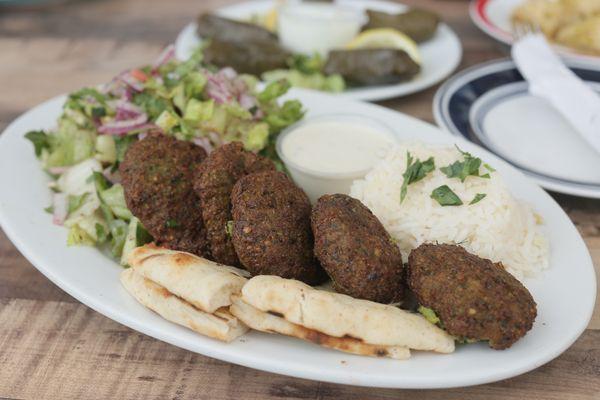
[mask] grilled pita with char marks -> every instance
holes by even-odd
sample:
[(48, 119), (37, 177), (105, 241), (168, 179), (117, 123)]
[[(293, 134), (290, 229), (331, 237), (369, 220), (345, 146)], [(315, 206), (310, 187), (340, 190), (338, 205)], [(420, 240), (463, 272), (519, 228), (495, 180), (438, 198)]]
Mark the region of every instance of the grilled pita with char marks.
[(399, 346), (372, 345), (364, 342), (359, 339), (348, 336), (342, 337), (333, 337), (288, 321), (281, 317), (268, 312), (264, 312), (246, 303), (239, 296), (234, 296), (233, 304), (230, 308), (231, 313), (251, 328), (260, 331), (270, 333), (277, 333), (305, 340), (329, 348), (353, 354), (360, 355), (380, 357), (387, 357), (395, 359), (406, 359), (410, 357), (410, 352), (408, 348)]
[[(455, 347), (454, 338), (436, 326), (428, 322), (423, 316), (405, 311), (395, 307), (364, 300), (355, 299), (345, 295), (315, 289), (299, 281), (272, 276), (263, 276), (253, 277), (243, 286), (241, 300), (247, 304), (264, 313), (276, 315), (289, 322), (334, 338), (351, 337), (360, 342), (375, 346), (392, 346), (398, 348), (403, 347), (419, 350), (428, 350), (443, 353), (452, 353)], [(233, 309), (240, 306), (238, 302)]]

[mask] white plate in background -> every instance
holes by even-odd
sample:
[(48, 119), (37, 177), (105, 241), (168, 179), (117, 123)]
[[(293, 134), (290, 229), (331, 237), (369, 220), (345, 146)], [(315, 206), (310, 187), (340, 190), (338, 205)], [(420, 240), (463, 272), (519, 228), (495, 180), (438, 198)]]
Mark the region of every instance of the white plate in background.
[[(527, 94), (527, 85), (512, 60), (502, 59), (482, 63), (461, 71), (446, 81), (437, 91), (433, 101), (433, 110), (436, 123), (449, 132), (486, 148), (518, 168), (546, 189), (572, 195), (600, 199), (600, 155), (593, 151), (554, 109), (543, 101)], [(600, 69), (591, 64), (567, 60), (566, 64), (582, 79), (596, 90), (600, 90)]]
[[(469, 7), (469, 14), (473, 22), (486, 34), (500, 42), (509, 45), (513, 44), (514, 38), (512, 32), (511, 16), (517, 7), (527, 0), (471, 0)], [(573, 49), (555, 44), (553, 48), (564, 58), (582, 62), (590, 62), (600, 64), (600, 57), (596, 56), (579, 53)]]
[[(404, 96), (426, 89), (438, 83), (451, 74), (459, 64), (462, 57), (462, 46), (457, 36), (448, 25), (441, 23), (438, 28), (436, 35), (431, 39), (418, 45), (422, 58), (421, 72), (411, 80), (395, 84), (361, 87), (348, 89), (344, 92), (333, 94), (339, 97), (356, 100), (375, 101)], [(233, 19), (246, 20), (252, 15), (265, 13), (276, 4), (276, 0), (252, 0), (213, 10), (216, 14)], [(197, 26), (195, 22), (186, 26), (179, 34), (175, 43), (176, 58), (186, 60), (201, 41), (196, 32)], [(383, 0), (338, 0), (338, 2), (362, 9), (370, 8), (392, 13), (400, 13), (408, 8), (404, 4)]]

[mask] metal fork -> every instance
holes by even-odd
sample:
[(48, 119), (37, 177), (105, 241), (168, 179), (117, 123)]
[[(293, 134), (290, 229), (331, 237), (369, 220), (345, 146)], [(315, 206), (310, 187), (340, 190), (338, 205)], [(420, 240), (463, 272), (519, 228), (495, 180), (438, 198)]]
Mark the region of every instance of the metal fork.
[(525, 36), (533, 34), (538, 34), (543, 33), (539, 25), (532, 23), (519, 22), (515, 24), (514, 23), (512, 32), (514, 37), (515, 41), (517, 41), (524, 38)]

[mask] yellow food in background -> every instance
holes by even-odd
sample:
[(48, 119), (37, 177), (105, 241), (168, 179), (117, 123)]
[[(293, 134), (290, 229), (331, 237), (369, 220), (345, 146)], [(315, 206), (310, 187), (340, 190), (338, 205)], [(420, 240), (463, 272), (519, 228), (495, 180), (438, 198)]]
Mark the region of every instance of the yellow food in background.
[(278, 10), (276, 6), (269, 11), (267, 13), (264, 17), (264, 21), (263, 23), (265, 28), (271, 31), (275, 32), (277, 30)]
[(600, 51), (600, 14), (569, 25), (560, 30), (555, 37), (555, 41), (559, 44), (589, 52), (596, 52)]
[(516, 8), (512, 16), (512, 22), (515, 27), (522, 24), (538, 27), (549, 39), (557, 43), (583, 52), (600, 54), (600, 0), (528, 0)]
[(284, 1), (280, 0), (275, 3), (273, 7), (263, 14), (258, 13), (254, 14), (249, 18), (248, 22), (255, 24), (264, 28), (272, 32), (277, 32), (277, 26), (279, 13), (279, 9), (284, 3)]
[(412, 39), (400, 31), (390, 28), (378, 28), (363, 31), (345, 46), (349, 49), (380, 48), (391, 48), (405, 51), (416, 63), (421, 64), (421, 58), (418, 46)]

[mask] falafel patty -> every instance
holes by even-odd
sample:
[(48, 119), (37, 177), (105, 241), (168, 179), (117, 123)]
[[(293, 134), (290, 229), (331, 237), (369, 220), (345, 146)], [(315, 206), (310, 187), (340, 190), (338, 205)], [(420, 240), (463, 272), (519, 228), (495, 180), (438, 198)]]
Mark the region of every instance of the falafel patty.
[(206, 156), (206, 152), (199, 146), (161, 134), (154, 134), (134, 143), (129, 147), (119, 168), (121, 175), (127, 206), (154, 238), (157, 243), (172, 249), (184, 251), (203, 256), (208, 256), (208, 247), (198, 199), (193, 189), (193, 172)]
[(275, 166), (270, 160), (244, 150), (242, 143), (238, 142), (234, 142), (224, 145), (211, 152), (207, 158), (196, 170), (194, 182), (194, 188), (200, 200), (204, 225), (206, 228), (211, 254), (214, 260), (225, 265), (239, 266), (240, 262), (234, 248), (227, 225), (232, 220), (231, 207), (231, 194), (234, 184), (242, 177), (254, 172), (275, 170)]
[(403, 299), (405, 283), (401, 252), (376, 216), (358, 200), (342, 194), (325, 195), (318, 199), (311, 216), (312, 227), (315, 240), (315, 253), (321, 264), (333, 281), (333, 286), (336, 291), (356, 298), (365, 299), (381, 303), (391, 303)]
[(443, 244), (423, 244), (410, 253), (408, 265), (408, 284), (420, 304), (434, 311), (447, 331), (456, 337), (474, 340), (488, 340), (491, 348), (500, 350), (508, 348), (527, 333), (532, 327), (537, 314), (536, 304), (530, 293), (520, 282), (504, 269), (501, 263), (494, 263), (490, 260), (481, 258), (468, 252), (462, 246)]
[(301, 280), (309, 284), (317, 284), (327, 277), (313, 254), (313, 239), (310, 223), (311, 206), (306, 194), (299, 188), (282, 172), (268, 171), (248, 175), (238, 180), (233, 189), (231, 199), (234, 225), (232, 239), (237, 254), (242, 264), (254, 275), (264, 274), (280, 276), (284, 278)]

